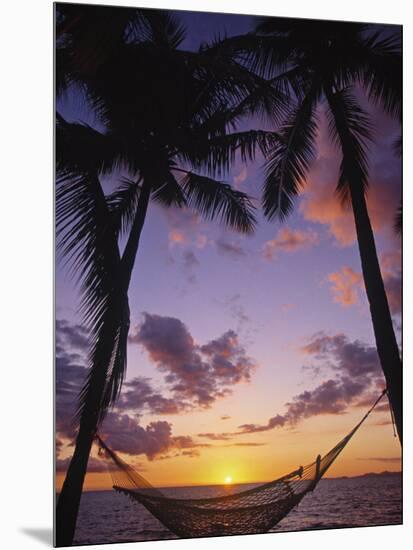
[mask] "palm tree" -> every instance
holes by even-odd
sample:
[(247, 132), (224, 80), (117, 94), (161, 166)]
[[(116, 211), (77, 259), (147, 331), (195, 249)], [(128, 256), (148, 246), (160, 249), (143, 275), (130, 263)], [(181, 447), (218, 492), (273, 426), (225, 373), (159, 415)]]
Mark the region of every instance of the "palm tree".
[(382, 32), (375, 32), (366, 24), (284, 19), (265, 19), (258, 25), (255, 33), (229, 39), (225, 47), (247, 59), (247, 64), (269, 78), (283, 79), (295, 104), (279, 130), (280, 138), (267, 156), (263, 198), (264, 213), (269, 220), (286, 218), (293, 208), (294, 200), (301, 191), (316, 150), (315, 141), (318, 122), (317, 107), (322, 103), (326, 108), (331, 138), (342, 155), (337, 192), (342, 201), (352, 205), (363, 275), (373, 326), (378, 354), (387, 385), (389, 400), (393, 411), (399, 439), (402, 445), (402, 366), (376, 250), (375, 242), (366, 202), (368, 186), (368, 143), (372, 136), (372, 126), (366, 112), (361, 108), (358, 98), (362, 93), (374, 104), (380, 105), (388, 114), (401, 117), (401, 57), (400, 36), (388, 29)]
[[(128, 291), (150, 200), (169, 206), (195, 208), (209, 220), (219, 219), (227, 225), (245, 233), (253, 231), (255, 223), (254, 208), (248, 196), (215, 178), (228, 170), (238, 152), (244, 160), (253, 158), (258, 147), (265, 155), (275, 138), (273, 133), (264, 131), (230, 132), (243, 115), (263, 110), (276, 117), (282, 108), (283, 92), (241, 67), (230, 56), (205, 48), (195, 53), (178, 49), (185, 31), (167, 12), (129, 10), (129, 17), (119, 17), (113, 31), (107, 22), (109, 11), (92, 34), (83, 18), (84, 12), (69, 12), (65, 16), (61, 14), (58, 54), (60, 61), (58, 85), (62, 93), (73, 84), (81, 88), (104, 129), (100, 131), (83, 123), (71, 123), (57, 114), (56, 137), (57, 176), (56, 215), (60, 254), (69, 262), (81, 285), (81, 311), (91, 336), (88, 376), (80, 395), (77, 415), (78, 429), (75, 448), (58, 501), (56, 516), (57, 546), (72, 545), (80, 499), (90, 451), (96, 432), (108, 409), (118, 397), (126, 369), (126, 346), (129, 327)], [(105, 196), (100, 180), (104, 174), (115, 174), (120, 169), (128, 174), (111, 194)], [(108, 34), (111, 48), (102, 47)], [(121, 254), (119, 243), (121, 237), (126, 243)], [(96, 21), (85, 6), (87, 18)], [(79, 24), (86, 30), (79, 32)]]

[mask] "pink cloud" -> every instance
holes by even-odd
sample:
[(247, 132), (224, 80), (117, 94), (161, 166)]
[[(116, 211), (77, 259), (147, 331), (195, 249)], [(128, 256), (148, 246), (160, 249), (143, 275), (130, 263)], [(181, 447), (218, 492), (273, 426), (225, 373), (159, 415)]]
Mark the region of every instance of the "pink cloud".
[(359, 294), (358, 296), (359, 289), (363, 287), (363, 279), (361, 273), (356, 272), (350, 266), (344, 266), (339, 271), (329, 274), (327, 278), (330, 283), (332, 283), (331, 290), (333, 295), (334, 301), (346, 307), (357, 304), (359, 300)]
[(302, 249), (309, 248), (317, 244), (319, 240), (317, 233), (310, 231), (293, 230), (289, 228), (282, 228), (274, 239), (265, 242), (262, 248), (263, 257), (268, 260), (272, 260), (278, 252), (286, 252), (290, 253)]
[[(300, 208), (305, 219), (312, 222), (327, 225), (329, 233), (333, 236), (340, 246), (348, 246), (354, 243), (356, 238), (353, 214), (350, 206), (343, 206), (335, 193), (337, 178), (331, 177), (330, 183), (325, 183), (313, 176), (308, 182)], [(390, 186), (384, 181), (377, 180), (372, 182), (368, 190), (367, 201), (370, 218), (373, 229), (376, 233), (388, 228), (393, 229), (395, 213), (399, 202), (398, 194), (394, 192), (394, 187)], [(333, 163), (331, 159), (317, 159), (316, 164), (320, 164), (316, 170), (324, 165)]]
[[(320, 117), (321, 124), (317, 140), (317, 147), (318, 155), (311, 168), (306, 181), (300, 206), (300, 210), (304, 218), (309, 221), (327, 226), (328, 231), (340, 246), (348, 246), (354, 243), (356, 239), (353, 214), (349, 206), (343, 207), (335, 192), (339, 176), (339, 166), (341, 159), (341, 154), (331, 143), (324, 117)], [(370, 163), (369, 170), (369, 184), (367, 192), (367, 200), (369, 213), (373, 229), (377, 233), (387, 231), (393, 234), (394, 218), (400, 199), (401, 178), (400, 173), (401, 164), (399, 159), (395, 156), (392, 144), (398, 132), (393, 123), (381, 119), (381, 133), (376, 135), (377, 142), (371, 146), (369, 154)]]
[[(327, 276), (327, 280), (332, 284), (331, 289), (334, 301), (346, 307), (358, 304), (359, 300), (359, 291), (364, 290), (364, 284), (361, 272), (355, 271), (350, 267), (344, 266), (339, 271), (332, 273)], [(399, 251), (393, 251), (382, 254), (380, 260), (381, 269), (389, 306), (392, 314), (398, 314), (401, 312), (402, 300), (402, 291), (401, 255)]]
[(239, 188), (241, 185), (246, 179), (248, 175), (247, 169), (245, 165), (244, 165), (239, 173), (233, 177), (233, 182), (236, 188)]

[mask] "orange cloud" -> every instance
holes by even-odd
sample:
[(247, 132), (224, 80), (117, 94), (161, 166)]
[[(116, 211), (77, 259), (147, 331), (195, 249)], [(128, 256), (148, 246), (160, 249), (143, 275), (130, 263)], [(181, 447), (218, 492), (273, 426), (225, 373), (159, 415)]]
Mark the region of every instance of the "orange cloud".
[[(312, 166), (305, 183), (300, 208), (303, 217), (309, 221), (326, 225), (329, 232), (340, 246), (348, 246), (354, 243), (356, 238), (353, 215), (351, 207), (343, 207), (335, 192), (339, 176), (339, 167), (341, 159), (341, 155), (331, 143), (327, 127), (323, 118), (317, 140), (318, 155)], [(395, 130), (388, 127), (384, 135), (380, 136), (379, 142), (372, 146), (370, 151), (369, 184), (367, 192), (367, 200), (369, 213), (374, 232), (381, 232), (386, 229), (393, 234), (394, 218), (400, 199), (400, 161), (394, 154), (391, 144)]]
[[(335, 193), (337, 179), (333, 179), (327, 184), (313, 177), (308, 182), (300, 208), (303, 215), (306, 220), (327, 225), (329, 233), (334, 237), (340, 246), (348, 246), (355, 243), (356, 237), (353, 214), (350, 206), (343, 206)], [(393, 188), (383, 182), (373, 182), (369, 187), (367, 197), (368, 209), (373, 230), (379, 232), (386, 228), (393, 228), (395, 214), (399, 200)]]
[(358, 291), (363, 285), (363, 279), (361, 273), (355, 272), (350, 266), (344, 266), (338, 271), (328, 275), (327, 279), (332, 285), (331, 290), (333, 295), (334, 301), (346, 307), (356, 304), (359, 299)]
[(185, 234), (181, 231), (176, 229), (171, 229), (168, 236), (169, 238), (169, 242), (174, 245), (176, 244), (180, 245), (186, 243), (186, 238)]
[(312, 231), (305, 232), (300, 230), (293, 230), (288, 228), (284, 228), (280, 230), (275, 238), (264, 243), (262, 250), (263, 255), (268, 261), (274, 258), (277, 252), (293, 252), (305, 248), (309, 248), (318, 243), (318, 234)]
[[(402, 294), (401, 255), (400, 251), (393, 251), (382, 254), (380, 258), (381, 271), (389, 305), (392, 314), (398, 314), (401, 312), (402, 300)], [(337, 272), (331, 273), (327, 276), (327, 280), (332, 284), (331, 289), (333, 295), (334, 301), (346, 307), (357, 304), (359, 300), (359, 291), (364, 288), (363, 278), (361, 273), (355, 271), (348, 266), (344, 266)]]

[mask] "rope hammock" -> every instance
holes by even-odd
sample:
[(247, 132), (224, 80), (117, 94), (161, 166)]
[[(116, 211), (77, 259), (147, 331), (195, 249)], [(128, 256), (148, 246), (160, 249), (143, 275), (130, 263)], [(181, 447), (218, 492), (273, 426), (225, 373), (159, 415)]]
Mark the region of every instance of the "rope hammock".
[(113, 488), (146, 507), (163, 525), (176, 535), (183, 538), (262, 533), (267, 532), (290, 512), (303, 498), (307, 493), (314, 490), (320, 480), (388, 390), (384, 390), (360, 421), (339, 443), (323, 456), (319, 455), (315, 461), (275, 480), (234, 494), (211, 498), (191, 499), (168, 498), (159, 489), (155, 488), (136, 471), (107, 446), (98, 434), (96, 438), (100, 453), (111, 459), (110, 471), (113, 481)]

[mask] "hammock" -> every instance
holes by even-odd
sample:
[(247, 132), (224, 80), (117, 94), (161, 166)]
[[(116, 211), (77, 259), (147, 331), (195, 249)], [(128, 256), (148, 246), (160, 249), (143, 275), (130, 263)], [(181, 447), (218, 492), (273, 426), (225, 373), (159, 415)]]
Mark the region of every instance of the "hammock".
[(173, 533), (181, 538), (263, 533), (267, 532), (290, 512), (302, 499), (307, 493), (314, 490), (320, 480), (353, 436), (386, 393), (386, 389), (383, 392), (357, 425), (334, 447), (321, 458), (320, 454), (315, 461), (275, 480), (245, 491), (219, 497), (195, 499), (180, 499), (167, 497), (159, 489), (155, 488), (112, 450), (105, 443), (97, 434), (96, 438), (99, 446), (99, 454), (104, 453), (113, 463), (110, 468), (115, 490), (126, 495), (144, 506), (165, 526)]

